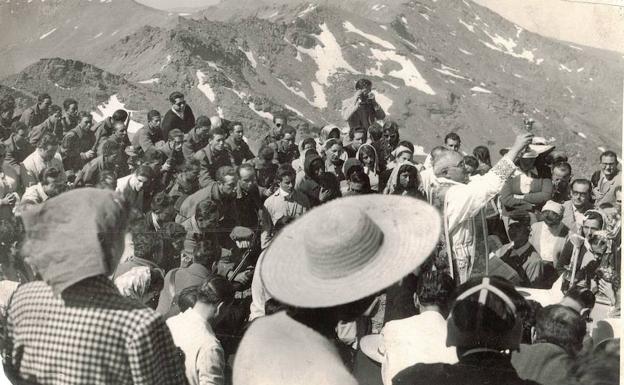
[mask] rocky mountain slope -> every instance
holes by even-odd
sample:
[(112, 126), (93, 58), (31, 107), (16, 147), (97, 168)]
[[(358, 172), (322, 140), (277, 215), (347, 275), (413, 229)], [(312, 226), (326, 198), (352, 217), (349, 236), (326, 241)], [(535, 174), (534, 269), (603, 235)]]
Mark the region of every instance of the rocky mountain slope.
[(0, 68), (0, 77), (18, 72), (38, 59), (48, 57), (59, 57), (81, 59), (89, 62), (101, 55), (101, 50), (145, 25), (173, 26), (179, 16), (150, 8), (130, 0), (5, 0), (0, 3), (0, 53), (3, 58), (3, 64)]
[[(30, 94), (43, 89), (60, 96), (77, 93), (84, 107), (93, 109), (112, 95), (135, 112), (135, 119), (140, 122), (146, 110), (168, 108), (167, 95), (176, 88), (185, 93), (196, 114), (220, 115), (244, 121), (251, 139), (264, 135), (274, 112), (285, 110), (293, 117), (293, 125), (304, 131), (330, 123), (342, 124), (340, 114), (341, 101), (352, 94), (354, 81), (365, 76), (373, 81), (377, 99), (391, 118), (400, 122), (402, 136), (429, 150), (450, 130), (461, 134), (466, 151), (483, 142), (494, 152), (509, 143), (524, 117), (536, 119), (536, 134), (552, 138), (572, 155), (574, 165), (595, 165), (598, 149), (611, 148), (621, 151), (623, 57), (615, 53), (571, 45), (532, 34), (468, 0), (435, 1), (360, 0), (338, 3), (294, 3), (283, 0), (229, 1), (186, 17), (174, 16), (175, 22), (149, 22), (148, 18), (137, 17), (130, 32), (116, 35), (114, 43), (96, 46), (77, 40), (71, 55), (52, 55), (76, 58), (97, 67), (73, 61), (44, 60), (18, 74), (1, 80), (2, 84)], [(87, 81), (66, 91), (56, 77), (59, 71), (73, 81), (85, 74)], [(139, 6), (130, 0), (113, 0), (95, 5), (124, 9)], [(152, 16), (171, 21), (173, 17), (157, 12)], [(62, 64), (67, 70), (53, 69)], [(34, 0), (32, 6), (43, 5)]]

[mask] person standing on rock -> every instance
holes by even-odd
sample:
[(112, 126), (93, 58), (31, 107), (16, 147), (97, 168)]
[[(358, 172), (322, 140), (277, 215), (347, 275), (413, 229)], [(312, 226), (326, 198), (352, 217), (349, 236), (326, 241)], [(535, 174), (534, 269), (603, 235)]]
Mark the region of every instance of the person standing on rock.
[(168, 138), (169, 131), (177, 128), (181, 130), (185, 133), (188, 133), (195, 125), (195, 117), (191, 108), (186, 102), (183, 94), (178, 91), (176, 91), (170, 94), (169, 99), (172, 108), (168, 110), (163, 117), (161, 125), (163, 138)]
[(357, 81), (355, 85), (356, 92), (352, 97), (343, 101), (342, 106), (342, 118), (349, 123), (350, 137), (352, 139), (355, 128), (361, 127), (366, 129), (376, 121), (384, 119), (386, 115), (382, 108), (375, 100), (375, 96), (372, 92), (372, 81), (363, 78)]

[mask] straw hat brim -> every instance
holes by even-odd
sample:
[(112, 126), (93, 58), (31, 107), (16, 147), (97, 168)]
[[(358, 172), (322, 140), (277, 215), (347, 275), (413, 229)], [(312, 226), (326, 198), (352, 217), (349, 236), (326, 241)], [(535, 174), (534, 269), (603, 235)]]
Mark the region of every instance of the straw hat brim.
[[(395, 283), (421, 265), (429, 256), (439, 239), (441, 223), (440, 216), (435, 208), (427, 203), (414, 198), (395, 195), (362, 195), (340, 198), (315, 208), (285, 227), (271, 243), (260, 268), (260, 276), (265, 287), (272, 297), (289, 305), (307, 308), (330, 307), (350, 303), (379, 292)], [(306, 233), (315, 226), (321, 226), (328, 221), (333, 210), (361, 210), (372, 219), (385, 235), (378, 250), (367, 263), (351, 274), (335, 274), (339, 278), (323, 278), (315, 275), (309, 265), (304, 244)]]
[[(528, 148), (533, 151), (539, 156), (550, 153), (551, 152), (555, 149), (555, 145), (529, 144)], [(509, 150), (509, 148), (504, 148), (499, 151), (500, 156), (504, 156)]]
[(383, 337), (379, 334), (372, 334), (364, 336), (360, 339), (360, 348), (363, 353), (369, 358), (376, 362), (380, 363), (384, 360), (384, 356), (379, 350), (380, 345)]

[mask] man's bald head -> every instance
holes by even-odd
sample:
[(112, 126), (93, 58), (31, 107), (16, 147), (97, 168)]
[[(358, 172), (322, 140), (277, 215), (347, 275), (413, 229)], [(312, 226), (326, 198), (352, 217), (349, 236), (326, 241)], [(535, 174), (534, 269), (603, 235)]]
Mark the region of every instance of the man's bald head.
[(437, 146), (433, 148), (430, 153), (432, 160), (432, 162), (443, 153), (447, 150), (445, 146)]
[(433, 170), (436, 177), (442, 177), (453, 180), (457, 182), (466, 182), (468, 174), (467, 174), (463, 165), (463, 156), (459, 152), (446, 149), (443, 149), (435, 158), (433, 162)]

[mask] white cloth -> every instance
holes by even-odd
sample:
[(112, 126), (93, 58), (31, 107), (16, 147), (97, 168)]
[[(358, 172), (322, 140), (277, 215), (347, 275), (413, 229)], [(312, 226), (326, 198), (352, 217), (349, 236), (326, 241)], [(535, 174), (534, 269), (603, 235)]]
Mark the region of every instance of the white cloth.
[(519, 182), (520, 192), (523, 194), (527, 194), (531, 192), (531, 185), (536, 178), (533, 176), (538, 174), (536, 169), (532, 169), (527, 174), (519, 170), (514, 177), (519, 178)]
[(39, 204), (45, 202), (49, 198), (45, 192), (40, 182), (36, 184), (31, 186), (26, 189), (21, 199), (21, 204)]
[(224, 353), (220, 343), (207, 321), (200, 316), (192, 307), (186, 311), (168, 319), (166, 322), (175, 343), (185, 354), (185, 360), (186, 374), (190, 385), (224, 384), (224, 374), (225, 364)]
[(267, 300), (271, 298), (262, 281), (260, 275), (260, 271), (262, 266), (262, 262), (266, 253), (266, 249), (260, 255), (257, 261), (251, 285), (251, 289), (252, 301), (250, 305), (250, 310), (249, 321), (252, 321), (257, 318), (265, 316), (265, 305)]
[[(6, 163), (0, 164), (0, 199), (4, 199), (7, 195), (15, 193), (17, 191), (19, 183), (19, 177), (17, 173), (10, 165)], [(2, 205), (0, 208), (0, 219), (11, 219), (13, 214), (12, 211), (13, 206), (7, 205)]]
[(49, 161), (45, 161), (41, 156), (38, 150), (36, 150), (25, 159), (20, 166), (20, 175), (22, 182), (22, 187), (26, 188), (40, 182), (39, 177), (42, 170), (47, 167), (54, 167), (61, 172), (61, 177), (65, 180), (65, 172), (60, 154), (57, 152), (53, 158)]
[(531, 225), (531, 234), (529, 240), (540, 256), (542, 260), (555, 263), (565, 243), (566, 237), (560, 235), (563, 226), (561, 223), (556, 229), (552, 229), (543, 222), (536, 222)]
[(135, 175), (131, 174), (124, 177), (117, 179), (117, 184), (116, 191), (122, 194), (127, 201), (130, 207), (134, 208), (140, 211), (143, 211), (143, 207), (144, 191), (142, 190), (137, 192), (131, 185), (130, 182)]
[(264, 385), (284, 384), (293, 385), (357, 385), (356, 381), (344, 366), (341, 358), (332, 342), (312, 329), (292, 319), (283, 312), (257, 319), (253, 322), (245, 334), (238, 348), (233, 371), (233, 385), (249, 385), (253, 384)]
[(393, 377), (402, 370), (418, 363), (444, 363), (453, 364), (458, 362), (456, 347), (446, 347), (447, 327), (446, 321), (442, 315), (435, 311), (425, 311), (420, 314), (404, 319), (391, 321), (386, 324), (381, 332), (382, 338), (382, 345), (379, 350), (385, 355), (382, 364), (382, 378), (385, 385), (391, 385)]
[[(272, 236), (272, 228), (275, 223), (284, 216), (297, 217), (304, 214), (309, 209), (310, 205), (307, 196), (296, 189), (289, 195), (280, 188), (276, 192), (271, 195), (265, 200), (263, 214), (266, 216), (262, 219), (269, 225), (261, 234), (261, 245), (263, 249), (268, 246)], [(266, 217), (268, 213), (268, 218)]]

